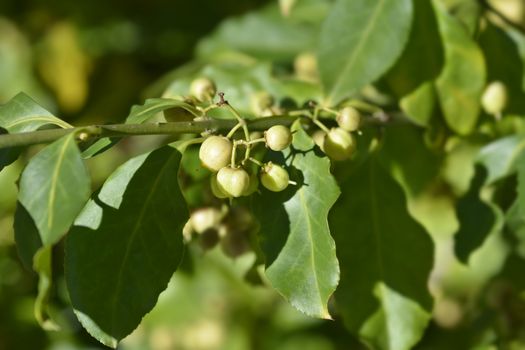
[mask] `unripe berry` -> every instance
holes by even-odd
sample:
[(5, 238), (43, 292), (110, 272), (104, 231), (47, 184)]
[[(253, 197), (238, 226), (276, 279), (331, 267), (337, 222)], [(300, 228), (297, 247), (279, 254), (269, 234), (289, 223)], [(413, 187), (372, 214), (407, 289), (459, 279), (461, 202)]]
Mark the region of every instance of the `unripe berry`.
[(190, 221), (191, 226), (196, 233), (201, 234), (207, 230), (214, 228), (218, 225), (221, 220), (222, 216), (221, 212), (217, 208), (211, 207), (202, 208), (195, 211), (191, 214)]
[(506, 87), (501, 81), (496, 81), (489, 84), (486, 88), (483, 94), (481, 102), (482, 106), (487, 114), (498, 115), (503, 111), (506, 106), (507, 102), (507, 91)]
[(318, 79), (318, 73), (317, 60), (315, 55), (311, 53), (307, 52), (306, 53), (302, 53), (296, 57), (293, 64), (295, 72), (298, 78), (309, 81), (314, 81)]
[(324, 139), (323, 150), (331, 159), (339, 161), (340, 160), (344, 160), (350, 158), (353, 154), (356, 147), (356, 143), (354, 137), (348, 132), (341, 128), (332, 128), (329, 133), (326, 134)]
[(212, 192), (214, 196), (221, 199), (228, 198), (229, 196), (222, 190), (217, 182), (217, 173), (214, 173), (210, 178), (210, 187)]
[(246, 171), (240, 168), (224, 167), (217, 172), (217, 183), (220, 189), (230, 197), (238, 197), (242, 196), (244, 192), (248, 189), (250, 181), (250, 177)]
[(317, 146), (323, 150), (324, 146), (324, 140), (326, 133), (322, 130), (316, 130), (311, 136), (314, 142)]
[(256, 115), (261, 116), (266, 112), (269, 111), (274, 104), (275, 103), (274, 99), (272, 95), (265, 91), (260, 91), (251, 95), (250, 100), (252, 110)]
[(289, 174), (285, 169), (278, 165), (269, 162), (263, 166), (260, 178), (262, 183), (264, 187), (271, 191), (275, 192), (279, 192), (283, 190), (288, 186), (289, 182)]
[(207, 168), (212, 171), (217, 171), (222, 168), (229, 164), (231, 159), (232, 149), (233, 148), (232, 143), (228, 138), (220, 136), (210, 136), (203, 142), (200, 148), (199, 153), (199, 157), (203, 165)]
[(352, 132), (358, 130), (361, 118), (361, 115), (359, 111), (353, 107), (347, 106), (340, 110), (336, 118), (337, 124), (338, 122), (339, 127), (349, 132)]
[(216, 93), (216, 87), (213, 81), (207, 78), (200, 77), (192, 81), (190, 88), (190, 93), (198, 100), (203, 102), (212, 100)]
[(250, 176), (249, 180), (249, 184), (245, 191), (242, 194), (242, 196), (248, 196), (252, 194), (257, 191), (259, 183), (258, 177), (256, 173), (252, 173)]
[(292, 134), (288, 128), (284, 126), (280, 125), (275, 125), (265, 131), (264, 136), (266, 143), (267, 147), (275, 151), (282, 151), (290, 145), (292, 141)]

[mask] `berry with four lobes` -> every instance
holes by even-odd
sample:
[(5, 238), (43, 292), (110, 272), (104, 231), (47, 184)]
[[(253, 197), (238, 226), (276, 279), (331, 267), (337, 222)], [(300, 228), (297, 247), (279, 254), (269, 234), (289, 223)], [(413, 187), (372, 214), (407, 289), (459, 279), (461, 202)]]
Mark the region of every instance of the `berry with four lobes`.
[(207, 230), (214, 228), (219, 224), (222, 218), (222, 214), (217, 208), (211, 207), (202, 208), (195, 211), (191, 214), (189, 222), (190, 222), (192, 228), (196, 233), (201, 234)]
[(275, 125), (265, 131), (264, 136), (266, 143), (267, 147), (275, 151), (282, 151), (290, 145), (292, 141), (292, 134), (288, 128), (284, 126), (280, 125)]
[(262, 183), (264, 187), (271, 191), (275, 192), (279, 192), (283, 190), (288, 186), (289, 182), (289, 174), (285, 169), (278, 165), (268, 162), (263, 166), (260, 177)]
[(217, 182), (219, 189), (225, 193), (230, 197), (240, 197), (248, 190), (250, 182), (250, 177), (246, 171), (240, 168), (234, 168), (227, 166), (229, 167), (224, 167), (218, 171), (217, 176)]
[(342, 160), (349, 159), (353, 154), (356, 148), (356, 143), (354, 137), (348, 132), (341, 128), (332, 128), (329, 133), (325, 135), (323, 146), (323, 151), (332, 159), (337, 161)]
[(496, 81), (489, 84), (484, 91), (481, 102), (483, 109), (489, 114), (495, 115), (499, 115), (503, 111), (506, 106), (507, 102), (507, 90), (505, 84), (499, 81)]
[(231, 159), (232, 150), (233, 146), (231, 141), (228, 138), (220, 136), (210, 136), (203, 142), (200, 148), (199, 153), (199, 157), (203, 165), (207, 168), (212, 171), (217, 171), (229, 164)]
[(216, 93), (216, 87), (213, 81), (207, 78), (202, 77), (196, 79), (192, 81), (190, 88), (190, 92), (192, 96), (193, 96), (198, 100), (202, 102), (212, 100)]
[(349, 132), (352, 132), (358, 130), (361, 118), (361, 115), (359, 111), (353, 107), (347, 106), (340, 110), (336, 118), (337, 124), (338, 122), (339, 127)]

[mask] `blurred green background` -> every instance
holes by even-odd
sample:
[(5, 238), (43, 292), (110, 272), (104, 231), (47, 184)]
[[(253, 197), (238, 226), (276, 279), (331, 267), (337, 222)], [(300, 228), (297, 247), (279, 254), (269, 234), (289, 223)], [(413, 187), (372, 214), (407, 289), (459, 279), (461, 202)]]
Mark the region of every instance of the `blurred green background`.
[[(193, 1), (135, 0), (122, 1), (2, 0), (0, 4), (0, 103), (4, 103), (20, 91), (24, 91), (57, 116), (75, 125), (124, 121), (131, 106), (162, 93), (164, 76), (193, 59), (196, 44), (226, 18), (255, 12), (277, 3), (264, 0), (197, 0)], [(193, 246), (181, 271), (177, 272), (170, 286), (161, 296), (158, 304), (137, 330), (120, 345), (119, 349), (284, 349), (319, 350), (364, 348), (344, 329), (340, 321), (324, 321), (308, 318), (295, 311), (275, 292), (265, 287), (244, 282), (254, 258), (250, 253), (232, 261), (218, 249), (205, 253)], [(451, 255), (452, 236), (457, 227), (450, 195), (437, 184), (419, 197), (410, 199), (410, 210), (432, 235), (437, 247), (437, 263), (430, 285), (437, 301), (433, 322), (419, 347), (425, 349), (470, 348), (467, 344), (480, 343), (495, 336), (489, 324), (510, 321), (499, 316), (515, 317), (512, 322), (525, 323), (521, 310), (525, 310), (523, 303), (513, 306), (516, 310), (501, 314), (500, 305), (492, 305), (490, 297), (502, 292), (496, 286), (486, 287), (486, 283), (502, 265), (504, 254), (499, 235), (495, 233), (486, 249), (480, 248), (469, 267), (458, 264)], [(44, 332), (33, 318), (33, 305), (37, 287), (37, 276), (23, 267), (17, 257), (12, 228), (16, 197), (16, 181), (25, 161), (23, 157), (0, 173), (0, 350), (33, 349), (100, 349), (104, 347), (82, 330), (68, 304), (61, 263), (61, 246), (56, 251), (54, 312), (64, 326), (60, 332)], [(88, 161), (95, 190), (107, 176), (146, 140), (124, 141), (110, 151)], [(464, 164), (470, 164), (476, 150), (462, 145), (453, 149), (447, 157), (445, 173), (461, 192), (465, 190), (471, 174)], [(525, 12), (514, 7), (522, 0), (501, 0), (492, 2), (516, 21), (524, 23)], [(446, 0), (451, 8), (468, 0)], [(290, 59), (285, 52), (275, 60)]]

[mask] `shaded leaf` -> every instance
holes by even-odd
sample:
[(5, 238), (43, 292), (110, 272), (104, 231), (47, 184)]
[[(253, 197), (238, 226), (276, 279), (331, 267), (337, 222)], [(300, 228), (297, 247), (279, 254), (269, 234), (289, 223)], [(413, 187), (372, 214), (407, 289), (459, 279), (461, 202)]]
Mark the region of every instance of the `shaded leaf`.
[(318, 54), (321, 77), (329, 104), (334, 105), (380, 77), (384, 73), (394, 64), (401, 54), (408, 39), (413, 13), (412, 0), (338, 0), (333, 7), (325, 21), (321, 30)]
[(329, 215), (329, 221), (337, 246), (342, 248), (337, 251), (341, 269), (341, 281), (335, 295), (337, 304), (347, 327), (364, 341), (376, 348), (401, 350), (411, 348), (421, 337), (429, 319), (433, 301), (426, 286), (433, 263), (433, 244), (423, 227), (409, 216), (406, 206), (406, 200), (401, 188), (380, 165), (373, 156), (359, 167), (342, 184), (342, 194)]
[(19, 201), (28, 212), (33, 219), (44, 245), (51, 245), (57, 242), (65, 234), (88, 199), (90, 194), (90, 182), (89, 175), (80, 155), (78, 148), (75, 142), (75, 134), (71, 133), (48, 145), (32, 158), (22, 173), (20, 183)]
[(480, 192), (484, 184), (488, 172), (481, 166), (477, 164), (475, 173), (468, 191), (458, 202), (456, 211), (459, 224), (459, 229), (454, 236), (455, 244), (455, 252), (458, 259), (464, 263), (467, 263), (469, 257), (475, 250), (481, 246), (492, 230), (496, 221), (496, 216), (490, 205), (484, 202), (480, 197)]
[(330, 318), (327, 306), (328, 300), (336, 288), (339, 277), (339, 270), (334, 243), (329, 231), (327, 219), (328, 212), (339, 195), (339, 189), (329, 170), (331, 165), (328, 159), (314, 150), (314, 143), (302, 129), (300, 124), (296, 123), (292, 150), (287, 151), (287, 168), (290, 173), (291, 179), (298, 182), (297, 186), (290, 185), (285, 191), (276, 193), (262, 190), (260, 197), (254, 197), (254, 212), (260, 223), (260, 231), (262, 248), (266, 258), (266, 275), (272, 286), (296, 308), (306, 314), (317, 317)]
[(58, 324), (49, 316), (48, 305), (48, 301), (52, 288), (52, 246), (45, 246), (37, 251), (34, 257), (34, 270), (39, 274), (38, 290), (38, 294), (35, 301), (34, 311), (36, 319), (42, 328), (46, 330), (59, 330), (60, 328)]
[(439, 27), (445, 50), (445, 65), (436, 83), (441, 108), (448, 126), (454, 131), (460, 134), (469, 134), (476, 124), (480, 111), (480, 98), (485, 85), (485, 64), (482, 52), (476, 43), (457, 19), (449, 15), (438, 0), (433, 0), (434, 8), (437, 16)]
[(181, 230), (188, 217), (187, 209), (178, 184), (177, 176), (181, 155), (177, 149), (167, 146), (145, 155), (132, 159), (123, 165), (110, 177), (101, 190), (88, 204), (80, 216), (67, 239), (65, 264), (66, 280), (73, 307), (80, 321), (90, 334), (106, 345), (115, 347), (117, 342), (136, 328), (144, 315), (152, 309), (182, 259), (183, 251)]
[(30, 271), (33, 267), (33, 258), (36, 253), (42, 246), (42, 241), (39, 234), (38, 229), (30, 215), (20, 202), (17, 203), (14, 219), (14, 231), (17, 250), (20, 258), (25, 267)]

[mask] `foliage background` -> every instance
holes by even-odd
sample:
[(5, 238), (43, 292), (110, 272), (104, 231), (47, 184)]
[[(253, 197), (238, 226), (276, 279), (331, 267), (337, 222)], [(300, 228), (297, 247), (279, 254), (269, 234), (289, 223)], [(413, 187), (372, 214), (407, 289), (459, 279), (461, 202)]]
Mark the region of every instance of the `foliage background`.
[[(0, 3), (0, 103), (6, 102), (19, 91), (25, 91), (56, 115), (75, 125), (123, 121), (132, 104), (142, 103), (145, 97), (159, 96), (178, 71), (169, 72), (197, 58), (212, 61), (225, 59), (224, 47), (240, 49), (244, 55), (233, 56), (235, 60), (271, 60), (275, 71), (291, 71), (296, 54), (314, 49), (308, 28), (317, 26), (326, 14), (330, 1), (304, 1), (306, 10), (298, 15), (308, 19), (310, 23), (296, 31), (292, 28), (283, 36), (281, 30), (277, 5), (268, 1), (106, 1), (25, 1), (5, 0)], [(291, 308), (275, 291), (243, 282), (253, 258), (247, 255), (233, 261), (217, 250), (205, 253), (195, 250), (141, 326), (119, 346), (123, 349), (358, 349), (363, 347), (344, 327), (340, 319), (330, 321), (310, 319)], [(494, 278), (503, 266), (506, 247), (497, 234), (477, 252), (468, 265), (462, 264), (454, 257), (452, 236), (459, 229), (454, 207), (457, 199), (467, 192), (473, 173), (473, 156), (480, 147), (477, 143), (459, 142), (445, 159), (444, 177), (451, 181), (426, 183), (428, 170), (443, 155), (422, 154), (433, 159), (427, 165), (408, 169), (408, 173), (421, 180), (406, 190), (414, 194), (409, 201), (410, 212), (419, 219), (430, 233), (436, 245), (436, 262), (430, 283), (436, 301), (431, 323), (417, 348), (423, 349), (493, 349), (494, 339), (509, 337), (508, 348), (523, 349), (525, 303)], [(61, 332), (43, 332), (33, 318), (33, 304), (37, 286), (37, 277), (24, 268), (17, 256), (12, 228), (17, 192), (15, 182), (28, 157), (38, 151), (37, 147), (0, 174), (0, 349), (94, 349), (103, 347), (84, 332), (68, 305), (61, 263), (54, 265), (56, 290), (52, 298), (65, 327)], [(141, 137), (125, 141), (103, 155), (88, 161), (94, 189), (98, 188), (107, 176), (130, 155), (138, 154), (157, 142), (156, 138)], [(226, 18), (248, 18), (270, 18), (269, 24), (258, 26), (255, 19), (247, 32), (216, 27)], [(467, 24), (473, 11), (468, 8), (476, 1), (446, 0), (446, 4)], [(393, 153), (405, 151), (415, 137), (396, 131), (389, 135)], [(505, 9), (513, 1), (503, 0), (493, 2), (517, 23), (525, 27), (525, 13)], [(504, 66), (503, 57), (488, 62), (490, 67)], [(268, 40), (253, 44), (253, 38), (260, 37)], [(209, 37), (196, 50), (199, 39)], [(518, 104), (515, 111), (525, 113)], [(493, 43), (486, 37), (487, 47)]]

